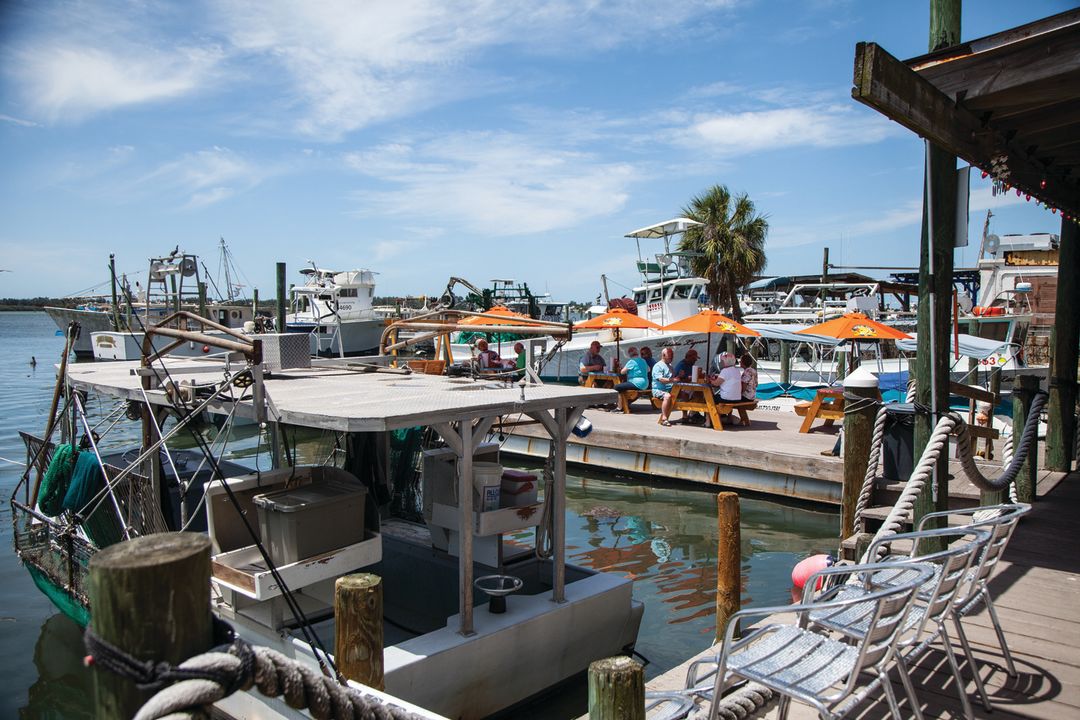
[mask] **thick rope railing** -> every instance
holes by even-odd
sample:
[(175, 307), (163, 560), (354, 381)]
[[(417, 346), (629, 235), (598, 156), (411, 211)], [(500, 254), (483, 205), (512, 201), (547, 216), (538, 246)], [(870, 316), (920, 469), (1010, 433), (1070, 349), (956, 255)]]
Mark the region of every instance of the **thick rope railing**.
[[(875, 535), (874, 540), (897, 533), (912, 514), (915, 501), (930, 478), (951, 434), (956, 433), (959, 459), (963, 473), (970, 482), (982, 491), (1003, 491), (1015, 481), (1037, 437), (1039, 419), (1048, 399), (1048, 393), (1041, 391), (1034, 396), (1020, 439), (1013, 453), (1011, 443), (1007, 442), (1009, 449), (1008, 461), (1000, 475), (995, 478), (985, 477), (975, 464), (966, 422), (954, 412), (943, 416), (936, 424), (924, 451), (898, 499), (881, 527)], [(864, 555), (859, 562), (866, 562), (868, 557)]]
[(289, 707), (300, 710), (307, 709), (315, 720), (423, 720), (420, 715), (322, 675), (315, 669), (270, 648), (251, 645), (239, 638), (234, 638), (228, 647), (197, 655), (177, 665), (140, 661), (98, 637), (89, 628), (85, 635), (86, 648), (93, 664), (136, 683), (142, 689), (160, 689), (136, 713), (135, 720), (189, 720), (209, 717), (209, 706), (236, 692), (254, 689), (268, 697), (282, 697)]

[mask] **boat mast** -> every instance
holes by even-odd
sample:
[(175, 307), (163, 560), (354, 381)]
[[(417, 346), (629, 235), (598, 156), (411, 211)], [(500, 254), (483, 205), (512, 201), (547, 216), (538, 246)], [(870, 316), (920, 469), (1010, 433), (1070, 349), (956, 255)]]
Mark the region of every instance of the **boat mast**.
[(232, 280), (230, 274), (230, 263), (228, 255), (228, 249), (222, 236), (219, 236), (220, 242), (220, 247), (221, 263), (224, 267), (226, 289), (226, 298), (230, 304), (234, 299), (234, 292)]

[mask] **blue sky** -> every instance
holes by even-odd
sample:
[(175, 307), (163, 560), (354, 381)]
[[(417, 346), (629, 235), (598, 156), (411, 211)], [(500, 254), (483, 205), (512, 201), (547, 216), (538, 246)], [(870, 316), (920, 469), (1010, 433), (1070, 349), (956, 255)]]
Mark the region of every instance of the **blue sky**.
[[(309, 258), (326, 267), (376, 269), (379, 294), (436, 294), (453, 274), (484, 285), (491, 277), (515, 277), (565, 300), (596, 297), (602, 272), (621, 285), (635, 285), (633, 229), (676, 216), (692, 196), (719, 182), (749, 195), (769, 218), (768, 273), (816, 273), (827, 245), (834, 264), (911, 265), (917, 263), (923, 155), (920, 139), (850, 99), (854, 45), (859, 40), (875, 40), (901, 60), (927, 51), (929, 0), (735, 0), (377, 1), (57, 2), (36, 1), (0, 5), (0, 269), (0, 297), (74, 293), (107, 280), (107, 253), (116, 252), (119, 269), (142, 277), (146, 257), (180, 246), (216, 269), (218, 236), (228, 241), (248, 282), (272, 296), (275, 261), (286, 261), (292, 283)], [(971, 233), (976, 245), (987, 207), (994, 209), (993, 232), (1059, 232), (1060, 218), (1015, 196), (993, 198), (976, 171), (972, 179)], [(1072, 2), (967, 0), (962, 37), (972, 39), (1068, 9)], [(958, 264), (971, 265), (977, 249), (956, 252)]]

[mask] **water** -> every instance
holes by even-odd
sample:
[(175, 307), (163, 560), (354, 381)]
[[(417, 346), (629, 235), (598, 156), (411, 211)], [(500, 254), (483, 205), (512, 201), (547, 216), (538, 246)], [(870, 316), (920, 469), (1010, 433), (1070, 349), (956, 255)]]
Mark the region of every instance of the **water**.
[[(589, 473), (568, 476), (567, 521), (568, 557), (577, 564), (624, 574), (635, 579), (634, 596), (646, 605), (637, 650), (650, 661), (646, 673), (650, 678), (678, 664), (707, 645), (713, 638), (717, 539), (714, 492), (685, 487), (658, 487), (649, 482), (605, 477)], [(4, 649), (0, 665), (7, 689), (0, 697), (0, 717), (66, 719), (92, 716), (90, 681), (80, 662), (83, 654), (78, 626), (59, 614), (34, 585), (11, 551), (11, 513), (7, 502), (22, 468), (0, 461), (0, 493), (5, 501), (0, 512), (0, 640)], [(744, 497), (741, 503), (743, 603), (758, 605), (790, 602), (790, 569), (803, 556), (836, 548), (837, 514)], [(0, 313), (0, 458), (24, 460), (18, 429), (43, 431), (54, 381), (54, 366), (64, 345), (45, 313)], [(513, 715), (519, 718), (570, 718), (586, 711), (585, 682), (579, 678)], [(255, 440), (249, 438), (232, 446), (229, 456), (253, 466), (256, 452)], [(327, 452), (319, 443), (299, 443), (302, 460), (316, 461)], [(36, 369), (28, 366), (31, 355), (39, 360)]]

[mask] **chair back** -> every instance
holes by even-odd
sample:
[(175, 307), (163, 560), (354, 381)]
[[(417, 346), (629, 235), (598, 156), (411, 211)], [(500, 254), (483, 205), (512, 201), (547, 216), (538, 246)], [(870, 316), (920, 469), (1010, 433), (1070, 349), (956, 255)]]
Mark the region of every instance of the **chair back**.
[(956, 596), (956, 603), (961, 606), (965, 605), (981, 592), (1005, 550), (1022, 516), (1031, 510), (1031, 505), (1021, 503), (979, 507), (969, 510), (973, 520), (968, 524), (954, 529), (976, 529), (988, 531), (990, 536), (981, 554), (977, 556), (972, 564), (973, 571), (969, 573), (969, 584)]
[(849, 687), (853, 687), (859, 674), (868, 668), (881, 667), (890, 659), (918, 589), (934, 577), (934, 566), (921, 562), (905, 563), (905, 569), (912, 572), (905, 573), (901, 582), (896, 582), (896, 564), (883, 563), (861, 566), (847, 566), (847, 570), (855, 574), (870, 592), (862, 597), (844, 601), (854, 604), (867, 602), (868, 630), (859, 643), (859, 652), (852, 672), (848, 680)]

